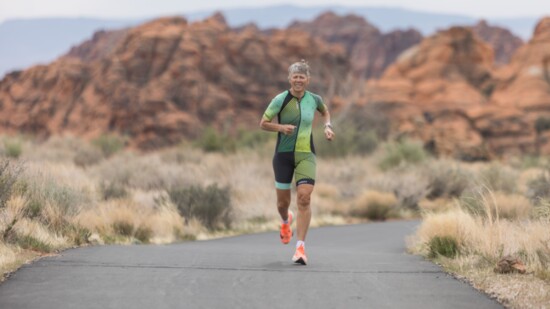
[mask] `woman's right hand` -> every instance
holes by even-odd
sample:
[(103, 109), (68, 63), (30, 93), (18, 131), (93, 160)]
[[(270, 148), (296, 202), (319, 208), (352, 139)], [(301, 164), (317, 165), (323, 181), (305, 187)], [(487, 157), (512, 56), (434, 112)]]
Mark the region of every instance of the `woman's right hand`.
[(296, 126), (288, 124), (283, 124), (282, 126), (281, 124), (280, 132), (285, 135), (289, 135), (293, 134), (294, 130), (295, 130)]

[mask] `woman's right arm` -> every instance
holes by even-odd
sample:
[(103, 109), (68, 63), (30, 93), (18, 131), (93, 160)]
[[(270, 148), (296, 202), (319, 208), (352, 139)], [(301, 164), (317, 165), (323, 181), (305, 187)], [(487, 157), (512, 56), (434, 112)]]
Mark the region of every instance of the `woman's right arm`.
[(295, 127), (294, 125), (273, 123), (269, 120), (262, 118), (260, 124), (261, 129), (268, 131), (275, 132), (279, 132), (288, 135), (292, 134), (294, 131)]

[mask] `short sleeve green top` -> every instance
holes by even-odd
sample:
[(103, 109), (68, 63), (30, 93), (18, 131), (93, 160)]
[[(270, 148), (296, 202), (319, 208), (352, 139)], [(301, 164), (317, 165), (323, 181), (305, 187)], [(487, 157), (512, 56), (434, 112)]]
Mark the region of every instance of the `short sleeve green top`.
[(290, 124), (296, 126), (296, 129), (292, 135), (285, 135), (278, 133), (276, 152), (311, 152), (315, 153), (312, 134), (312, 126), (316, 109), (322, 113), (326, 112), (327, 108), (320, 96), (311, 92), (306, 91), (301, 99), (294, 97), (288, 89), (274, 97), (264, 113), (263, 118), (270, 121), (277, 115), (280, 124)]

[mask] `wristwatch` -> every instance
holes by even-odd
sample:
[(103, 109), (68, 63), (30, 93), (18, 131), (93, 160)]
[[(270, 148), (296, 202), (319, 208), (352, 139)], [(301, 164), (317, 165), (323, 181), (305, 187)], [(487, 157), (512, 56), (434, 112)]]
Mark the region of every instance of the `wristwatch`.
[(325, 129), (327, 128), (331, 128), (329, 129), (333, 130), (333, 127), (331, 123), (329, 122), (324, 125)]

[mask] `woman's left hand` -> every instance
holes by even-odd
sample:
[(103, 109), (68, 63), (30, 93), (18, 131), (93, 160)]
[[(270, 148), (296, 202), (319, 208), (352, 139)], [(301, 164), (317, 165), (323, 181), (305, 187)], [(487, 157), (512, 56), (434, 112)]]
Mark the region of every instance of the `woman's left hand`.
[(334, 138), (335, 134), (334, 133), (330, 127), (326, 127), (324, 131), (326, 139), (330, 141)]

